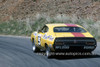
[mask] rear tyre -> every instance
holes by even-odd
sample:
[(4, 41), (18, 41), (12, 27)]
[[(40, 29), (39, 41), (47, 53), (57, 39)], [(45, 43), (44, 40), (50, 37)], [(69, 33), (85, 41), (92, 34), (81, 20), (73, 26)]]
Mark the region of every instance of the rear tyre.
[(46, 48), (46, 57), (49, 58), (51, 57), (51, 51), (49, 47), (47, 45)]
[(40, 50), (35, 44), (33, 39), (32, 46), (33, 52), (40, 52)]

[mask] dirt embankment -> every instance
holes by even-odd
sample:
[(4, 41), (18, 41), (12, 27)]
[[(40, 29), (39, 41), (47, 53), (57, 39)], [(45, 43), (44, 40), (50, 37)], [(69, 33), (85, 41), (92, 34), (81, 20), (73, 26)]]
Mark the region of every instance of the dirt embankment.
[(100, 18), (100, 4), (99, 0), (0, 0), (0, 20), (3, 21), (14, 19), (24, 19), (29, 18), (33, 19), (36, 15), (37, 14), (45, 14), (49, 16), (54, 16), (58, 14), (65, 14), (71, 16), (75, 15), (76, 17), (80, 18), (80, 17), (84, 18), (88, 18), (88, 17), (93, 19), (95, 20), (99, 20)]

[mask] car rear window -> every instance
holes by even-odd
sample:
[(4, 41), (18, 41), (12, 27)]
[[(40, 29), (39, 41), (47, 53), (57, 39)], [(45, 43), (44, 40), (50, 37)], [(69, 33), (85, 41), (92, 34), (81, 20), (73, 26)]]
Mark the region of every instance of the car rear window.
[(87, 31), (79, 27), (54, 27), (54, 32), (80, 32), (83, 33)]

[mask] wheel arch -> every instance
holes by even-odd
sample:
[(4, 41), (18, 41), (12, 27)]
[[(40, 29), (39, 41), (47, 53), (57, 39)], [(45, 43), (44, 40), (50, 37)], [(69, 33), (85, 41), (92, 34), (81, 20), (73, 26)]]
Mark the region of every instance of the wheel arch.
[(45, 42), (45, 49), (48, 45), (47, 42), (46, 44)]

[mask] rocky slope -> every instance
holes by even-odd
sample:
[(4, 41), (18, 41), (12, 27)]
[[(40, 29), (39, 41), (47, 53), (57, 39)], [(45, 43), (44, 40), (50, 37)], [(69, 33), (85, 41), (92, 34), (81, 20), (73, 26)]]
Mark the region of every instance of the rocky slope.
[(82, 17), (83, 18), (91, 18), (97, 21), (98, 20), (100, 19), (100, 4), (99, 0), (0, 0), (0, 19), (1, 21), (5, 21), (13, 19), (18, 19), (22, 20), (23, 19), (30, 18), (34, 20), (35, 16), (38, 14), (44, 14), (52, 17), (53, 16), (57, 15), (58, 14), (65, 14), (69, 16), (73, 16), (73, 15), (77, 17), (78, 18)]

